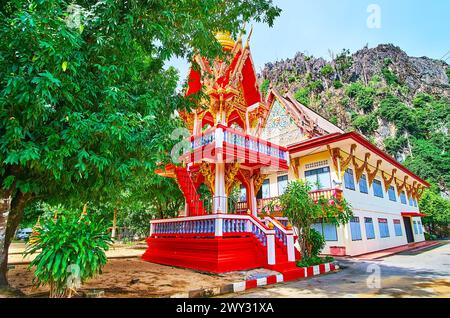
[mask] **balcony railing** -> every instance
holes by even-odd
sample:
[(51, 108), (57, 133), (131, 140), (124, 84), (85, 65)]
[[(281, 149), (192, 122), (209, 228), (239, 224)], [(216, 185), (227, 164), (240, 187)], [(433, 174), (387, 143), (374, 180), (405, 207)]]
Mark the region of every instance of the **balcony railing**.
[(235, 129), (221, 125), (217, 125), (217, 127), (212, 127), (199, 135), (189, 137), (186, 147), (181, 158), (190, 161), (199, 161), (203, 159), (215, 159), (215, 153), (214, 149), (220, 148), (227, 158), (238, 159), (244, 159), (249, 163), (264, 164), (268, 166), (277, 164), (286, 169), (288, 168), (289, 154), (287, 149), (257, 137), (249, 135)]
[[(270, 197), (272, 198), (257, 199), (257, 209), (258, 213), (281, 212), (281, 208), (279, 204), (279, 197)], [(333, 197), (339, 200), (342, 199), (342, 190), (337, 188), (331, 189), (323, 189), (312, 191), (308, 195), (316, 202), (318, 202), (320, 198), (326, 199), (327, 200), (333, 198)], [(272, 209), (272, 211), (269, 210)]]

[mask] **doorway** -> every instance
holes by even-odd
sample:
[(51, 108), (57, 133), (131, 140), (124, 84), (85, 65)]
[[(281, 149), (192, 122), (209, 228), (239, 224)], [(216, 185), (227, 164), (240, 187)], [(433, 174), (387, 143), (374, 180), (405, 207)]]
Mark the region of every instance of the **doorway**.
[(407, 240), (408, 243), (412, 243), (414, 242), (414, 238), (412, 230), (411, 219), (410, 217), (403, 217), (403, 218), (405, 229)]

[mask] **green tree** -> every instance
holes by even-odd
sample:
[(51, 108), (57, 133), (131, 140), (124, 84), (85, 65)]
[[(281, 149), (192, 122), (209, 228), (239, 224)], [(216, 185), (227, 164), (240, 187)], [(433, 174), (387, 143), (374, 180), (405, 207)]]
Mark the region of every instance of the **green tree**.
[(6, 286), (7, 254), (11, 238), (22, 217), (24, 208), (37, 199), (50, 203), (73, 204), (78, 207), (87, 202), (115, 202), (131, 179), (152, 173), (156, 163), (167, 157), (165, 140), (167, 131), (174, 126), (171, 116), (175, 110), (189, 107), (189, 102), (176, 92), (178, 74), (173, 68), (165, 69), (163, 64), (174, 56), (191, 58), (195, 52), (211, 59), (224, 54), (220, 44), (215, 41), (214, 32), (219, 28), (237, 35), (243, 23), (253, 19), (271, 25), (280, 12), (269, 0), (143, 1), (106, 0), (94, 4), (90, 1), (40, 0), (13, 0), (0, 7), (0, 155), (0, 207), (0, 286)]
[(439, 194), (439, 189), (436, 185), (432, 185), (430, 189), (426, 189), (423, 194), (419, 202), (419, 205), (422, 213), (426, 214), (426, 217), (423, 218), (423, 222), (427, 229), (429, 233), (443, 238), (447, 237), (450, 233), (449, 229), (450, 219), (450, 200), (444, 198)]
[(301, 180), (297, 180), (289, 183), (284, 194), (279, 199), (281, 208), (284, 214), (289, 220), (292, 225), (297, 229), (298, 233), (299, 241), (303, 258), (307, 259), (317, 255), (312, 254), (315, 241), (313, 243), (314, 234), (311, 234), (311, 225), (319, 221), (326, 223), (332, 223), (337, 225), (347, 223), (352, 215), (351, 208), (344, 199), (338, 199), (334, 197), (330, 199), (326, 199), (322, 197), (316, 202), (310, 197), (311, 185)]
[(341, 53), (337, 55), (336, 59), (335, 60), (335, 68), (340, 80), (344, 81), (344, 82), (348, 80), (348, 76), (347, 71), (352, 67), (353, 63), (353, 59), (348, 49), (343, 49)]

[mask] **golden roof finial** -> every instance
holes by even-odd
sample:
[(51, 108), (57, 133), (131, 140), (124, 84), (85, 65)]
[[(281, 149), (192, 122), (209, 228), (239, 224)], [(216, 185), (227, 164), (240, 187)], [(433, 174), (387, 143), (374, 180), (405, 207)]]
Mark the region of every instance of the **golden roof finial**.
[(215, 36), (217, 40), (222, 46), (223, 48), (227, 50), (231, 50), (233, 49), (235, 45), (235, 41), (232, 38), (230, 32), (226, 31), (218, 31)]

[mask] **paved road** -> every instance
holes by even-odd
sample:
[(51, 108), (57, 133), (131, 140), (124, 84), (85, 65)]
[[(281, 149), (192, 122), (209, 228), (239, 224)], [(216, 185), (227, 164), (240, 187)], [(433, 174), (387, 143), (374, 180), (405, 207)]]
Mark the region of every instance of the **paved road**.
[(236, 297), (261, 298), (268, 297), (293, 297), (297, 298), (310, 297), (396, 297), (450, 297), (450, 241), (440, 246), (414, 253), (406, 252), (378, 260), (360, 261), (345, 259), (338, 261), (342, 269), (338, 272), (309, 279), (255, 289), (231, 296)]

